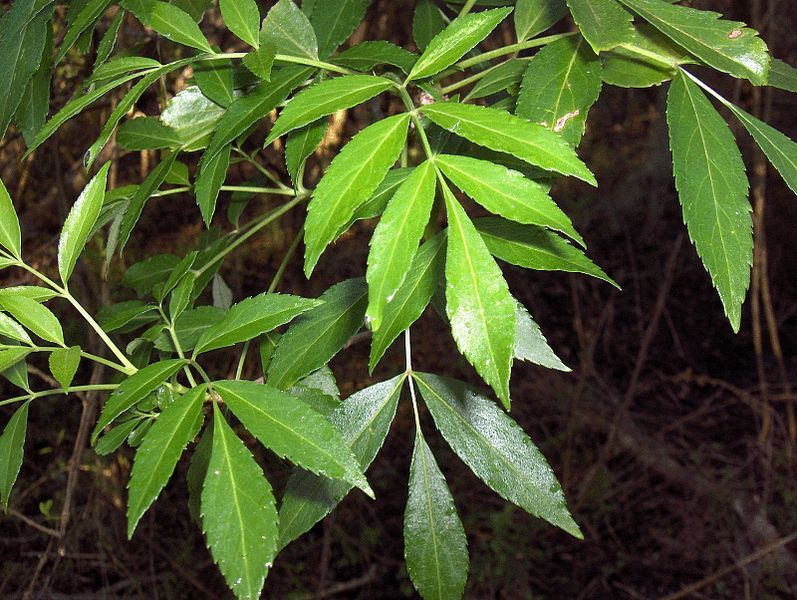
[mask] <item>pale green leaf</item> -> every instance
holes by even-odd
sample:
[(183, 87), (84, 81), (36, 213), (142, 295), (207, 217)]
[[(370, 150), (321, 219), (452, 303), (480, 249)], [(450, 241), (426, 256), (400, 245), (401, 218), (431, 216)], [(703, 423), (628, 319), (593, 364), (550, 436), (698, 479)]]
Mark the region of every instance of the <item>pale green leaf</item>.
[[(206, 147), (217, 128), (218, 123), (229, 111), (214, 102), (203, 94), (197, 86), (191, 86), (176, 94), (167, 104), (160, 117), (161, 122), (175, 131), (184, 152), (192, 152)], [(236, 106), (234, 101), (231, 106)]]
[(318, 60), (318, 40), (311, 24), (305, 15), (295, 4), (292, 0), (279, 0), (271, 9), (263, 23), (261, 34), (261, 43), (269, 42), (279, 53)]
[(507, 408), (510, 404), (509, 380), (515, 341), (515, 306), (502, 273), (464, 210), (450, 191), (444, 186), (444, 193), (449, 225), (445, 274), (446, 278), (446, 311), (450, 322), (452, 334), (459, 349), (482, 377), (493, 389)]
[(209, 228), (215, 212), (218, 196), (226, 177), (230, 162), (231, 146), (227, 145), (223, 148), (210, 160), (203, 163), (195, 181), (195, 190), (196, 200), (205, 225)]
[(52, 312), (41, 304), (25, 296), (2, 296), (0, 300), (0, 305), (8, 312), (24, 327), (42, 339), (64, 345), (63, 331), (60, 322)]
[(5, 371), (16, 364), (23, 360), (26, 356), (33, 351), (29, 348), (14, 346), (4, 346), (0, 351), (0, 372)]
[(307, 312), (294, 322), (280, 339), (268, 369), (267, 380), (269, 384), (281, 389), (286, 389), (295, 384), (298, 380), (326, 364), (348, 341), (363, 325), (367, 299), (367, 287), (363, 279), (351, 279), (332, 286), (318, 298), (324, 303)]
[(572, 175), (595, 186), (595, 178), (569, 145), (560, 136), (540, 125), (497, 109), (451, 102), (438, 103), (423, 107), (423, 114), (437, 125), (478, 145), (514, 156), (530, 164), (565, 175)]
[(201, 512), (202, 524), (212, 556), (234, 594), (240, 600), (257, 600), (260, 596), (266, 576), (276, 554), (276, 541), (278, 533), (278, 518), (271, 486), (251, 454), (227, 423), (215, 402), (212, 448), (201, 496)]
[(19, 221), (11, 198), (1, 179), (0, 182), (0, 244), (15, 257), (21, 258), (21, 233)]
[(320, 302), (285, 294), (265, 293), (242, 301), (232, 306), (223, 319), (205, 331), (197, 343), (194, 351), (194, 355), (229, 346), (251, 339), (287, 323), (299, 315), (320, 305)]
[(514, 20), (516, 35), (519, 42), (529, 39), (546, 30), (557, 22), (567, 14), (568, 8), (565, 0), (517, 0), (514, 15)]
[(578, 249), (554, 233), (538, 227), (520, 224), (498, 218), (482, 218), (475, 222), (476, 227), (491, 253), (499, 259), (522, 267), (536, 270), (573, 272), (586, 274), (607, 282), (619, 288), (616, 283)]
[(444, 476), (440, 470), (420, 430), (416, 430), (408, 484), (408, 495), (403, 527), (404, 541), (404, 553), (408, 572), (414, 586), (425, 600), (448, 600), (462, 597), (467, 579), (469, 564), (466, 536)]
[(140, 370), (123, 381), (107, 400), (92, 434), (92, 443), (94, 443), (103, 429), (124, 412), (146, 398), (151, 393), (161, 386), (165, 381), (177, 373), (186, 362), (181, 359), (172, 359), (154, 363)]
[(578, 538), (584, 537), (568, 511), (561, 485), (542, 454), (518, 425), (492, 402), (477, 391), (456, 380), (423, 373), (415, 373), (415, 380), (440, 432), (459, 457), (490, 487), (504, 498), (535, 516), (543, 519)]
[(570, 37), (559, 40), (544, 47), (530, 62), (524, 75), (515, 113), (560, 134), (571, 144), (577, 146), (584, 133), (588, 111), (598, 98), (602, 87), (600, 61), (583, 39)]
[(24, 454), (24, 445), (26, 436), (28, 413), (30, 401), (23, 404), (12, 416), (0, 436), (0, 501), (4, 510), (8, 510), (9, 497), (22, 465)]
[(552, 350), (541, 330), (526, 308), (517, 301), (516, 306), (516, 333), (514, 354), (515, 358), (553, 369), (567, 372), (571, 371)]
[[(330, 414), (329, 419), (344, 438), (364, 471), (369, 467), (383, 444), (395, 415), (405, 375), (370, 386), (352, 395)], [(333, 510), (353, 487), (345, 481), (328, 479), (298, 468), (289, 478), (280, 509), (280, 532), (278, 545), (280, 549), (304, 533)]]
[(52, 374), (56, 381), (65, 389), (70, 387), (80, 364), (81, 354), (81, 350), (79, 346), (72, 346), (72, 347), (53, 350), (49, 358), (49, 367)]
[(684, 218), (691, 239), (718, 292), (733, 330), (738, 331), (741, 319), (741, 308), (749, 285), (753, 253), (753, 243), (751, 207), (748, 201), (748, 182), (743, 161), (732, 134), (726, 123), (695, 84), (681, 73), (672, 82), (668, 97), (667, 116), (675, 179)]
[(423, 79), (435, 75), (453, 64), (490, 34), (500, 24), (512, 10), (505, 8), (498, 8), (470, 14), (455, 19), (429, 42), (423, 53), (414, 65), (407, 80)]
[(198, 386), (190, 390), (163, 409), (153, 423), (136, 452), (128, 485), (128, 504), (127, 508), (128, 538), (132, 536), (141, 518), (158, 496), (169, 480), (185, 448), (197, 435), (202, 423), (202, 408), (205, 397), (205, 386)]
[(157, 2), (152, 11), (149, 26), (166, 38), (176, 43), (199, 49), (212, 54), (213, 50), (205, 37), (192, 17), (177, 6), (163, 2)]
[(765, 42), (759, 38), (756, 31), (746, 27), (744, 23), (726, 20), (719, 20), (720, 15), (715, 12), (703, 11), (683, 6), (671, 4), (662, 0), (619, 0), (625, 5), (706, 64), (718, 70), (740, 78), (745, 78), (757, 85), (763, 85), (767, 83), (771, 60)]
[(297, 94), (284, 108), (263, 145), (268, 146), (276, 139), (293, 130), (311, 123), (323, 117), (358, 105), (393, 87), (394, 83), (384, 78), (370, 75), (349, 75), (323, 81)]
[(287, 458), (295, 464), (313, 473), (335, 479), (342, 479), (358, 487), (373, 498), (373, 493), (346, 441), (335, 427), (322, 416), (292, 395), (271, 386), (248, 381), (220, 381), (214, 383), (214, 387), (233, 413), (258, 440), (281, 458)]
[(428, 304), (444, 274), (445, 236), (442, 232), (422, 245), (415, 255), (404, 280), (391, 302), (385, 305), (381, 327), (373, 333), (369, 363), (369, 372), (373, 372), (377, 364), (393, 341), (419, 318)]
[(629, 41), (633, 37), (632, 14), (615, 0), (566, 0), (572, 15), (582, 34), (596, 53), (610, 49)]
[(255, 0), (220, 0), (219, 4), (222, 16), (225, 24), (232, 33), (251, 46), (255, 48), (259, 47), (260, 13), (257, 4)]
[(316, 0), (310, 18), (310, 22), (318, 37), (318, 51), (321, 58), (326, 59), (351, 35), (363, 19), (371, 0)]
[(62, 229), (58, 245), (58, 269), (62, 281), (66, 286), (78, 259), (86, 244), (90, 234), (98, 217), (104, 201), (107, 178), (111, 162), (105, 164), (86, 186), (71, 209)]
[(305, 223), (305, 274), (309, 277), (324, 249), (335, 239), (342, 224), (346, 223), (357, 208), (371, 196), (390, 168), (397, 160), (405, 142), (410, 118), (406, 113), (387, 118), (370, 125), (355, 136), (334, 159), (316, 188), (308, 207), (308, 214)]
[[(31, 338), (22, 326), (10, 317), (4, 313), (0, 313), (0, 335), (4, 336), (29, 345), (33, 345)], [(0, 300), (0, 306), (2, 306), (2, 300)]]
[(546, 186), (526, 178), (519, 172), (491, 162), (465, 156), (439, 155), (434, 159), (445, 175), (462, 191), (491, 212), (520, 223), (543, 226), (564, 233), (584, 246), (584, 241), (574, 228), (569, 218), (554, 202), (550, 197)]
[(58, 293), (51, 289), (40, 286), (32, 285), (21, 285), (19, 286), (11, 286), (0, 289), (0, 305), (2, 305), (2, 299), (10, 295), (22, 295), (38, 302), (45, 302), (59, 295)]
[(397, 292), (405, 278), (429, 219), (431, 209), (435, 199), (436, 175), (434, 164), (430, 161), (425, 161), (403, 182), (390, 201), (371, 239), (366, 276), (368, 284), (369, 298), (367, 317), (370, 321), (372, 332), (380, 329), (384, 307), (393, 301)]

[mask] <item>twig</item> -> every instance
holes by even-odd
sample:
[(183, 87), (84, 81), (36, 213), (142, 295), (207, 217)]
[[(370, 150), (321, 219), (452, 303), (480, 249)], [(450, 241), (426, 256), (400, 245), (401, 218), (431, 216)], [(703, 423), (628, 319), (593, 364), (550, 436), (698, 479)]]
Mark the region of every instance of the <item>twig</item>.
[(21, 513), (13, 508), (9, 508), (7, 513), (22, 521), (29, 526), (45, 534), (59, 539), (61, 536), (60, 532), (48, 527), (42, 525)]

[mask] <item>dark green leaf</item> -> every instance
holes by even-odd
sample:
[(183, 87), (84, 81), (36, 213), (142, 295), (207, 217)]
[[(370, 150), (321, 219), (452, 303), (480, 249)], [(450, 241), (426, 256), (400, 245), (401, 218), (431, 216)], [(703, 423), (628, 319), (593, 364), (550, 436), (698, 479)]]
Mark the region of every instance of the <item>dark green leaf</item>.
[(632, 14), (614, 0), (567, 0), (570, 11), (582, 34), (596, 53), (613, 48), (629, 41), (633, 37)]
[(20, 103), (14, 118), (18, 128), (22, 131), (26, 144), (31, 144), (45, 123), (49, 111), (51, 82), (53, 70), (53, 35), (52, 28), (48, 26), (45, 29), (46, 38), (39, 65), (37, 69), (26, 86), (24, 95)]
[(743, 162), (733, 136), (726, 123), (695, 84), (681, 73), (672, 82), (668, 97), (667, 116), (676, 185), (683, 210), (684, 219), (691, 239), (718, 292), (733, 330), (738, 331), (741, 319), (741, 309), (749, 283), (753, 254), (753, 243), (751, 209), (747, 196), (749, 187)]
[(408, 483), (408, 496), (404, 519), (404, 551), (407, 569), (414, 586), (425, 600), (446, 600), (462, 597), (467, 579), (469, 561), (466, 536), (444, 476), (440, 470), (420, 430), (417, 429)]
[[(175, 334), (183, 350), (187, 352), (192, 350), (204, 332), (215, 325), (224, 317), (225, 313), (222, 309), (210, 306), (201, 306), (195, 309), (187, 310), (175, 321)], [(155, 349), (171, 352), (176, 352), (169, 333), (164, 332), (155, 339), (154, 343)]]
[(124, 327), (134, 320), (147, 312), (154, 311), (156, 307), (150, 304), (146, 304), (137, 300), (123, 302), (114, 304), (101, 308), (97, 314), (96, 319), (105, 332), (109, 333)]
[(63, 389), (68, 389), (71, 385), (80, 363), (81, 355), (81, 350), (79, 346), (73, 346), (68, 348), (63, 348), (52, 351), (49, 358), (49, 367), (53, 376)]
[(219, 409), (214, 403), (214, 423), (212, 449), (201, 497), (202, 524), (212, 556), (236, 597), (241, 600), (257, 600), (260, 596), (265, 578), (276, 554), (276, 543), (278, 532), (278, 518), (271, 487), (261, 469), (243, 443), (229, 426)]
[(466, 100), (482, 98), (502, 92), (513, 86), (519, 86), (524, 72), (529, 62), (527, 59), (511, 59), (490, 70), (488, 74), (483, 77), (478, 81), (467, 95)]
[(0, 502), (5, 510), (7, 510), (11, 492), (22, 465), (24, 454), (24, 446), (26, 434), (29, 406), (30, 402), (25, 402), (13, 415), (0, 436)]
[(177, 6), (163, 2), (157, 2), (152, 11), (149, 26), (162, 35), (173, 42), (195, 48), (205, 52), (212, 53), (212, 48), (192, 17)]
[(276, 55), (275, 47), (272, 43), (267, 41), (262, 44), (258, 49), (248, 53), (242, 60), (243, 64), (253, 73), (262, 80), (269, 81), (271, 77), (271, 73)]
[(445, 102), (423, 107), (423, 113), (437, 125), (474, 143), (496, 151), (509, 154), (541, 168), (566, 175), (572, 175), (595, 186), (595, 178), (589, 170), (578, 158), (574, 151), (561, 137), (540, 125), (502, 111), (490, 108), (453, 102)]
[(0, 372), (8, 369), (25, 358), (28, 354), (32, 353), (30, 348), (14, 346), (6, 346), (0, 349)]
[[(330, 415), (329, 420), (339, 431), (351, 448), (363, 471), (369, 467), (384, 442), (396, 412), (401, 388), (406, 377), (402, 375), (388, 381), (382, 382), (364, 389), (349, 397)], [(280, 532), (278, 545), (280, 549), (309, 530), (312, 526), (332, 511), (352, 488), (351, 484), (340, 480), (333, 480), (298, 469), (289, 478), (280, 509)]]
[(212, 159), (203, 163), (195, 182), (195, 195), (203, 220), (208, 228), (211, 224), (220, 190), (226, 178), (230, 162), (231, 146), (227, 145), (218, 152)]
[(332, 286), (319, 298), (323, 303), (304, 314), (294, 323), (280, 339), (268, 370), (267, 383), (281, 389), (286, 389), (295, 384), (298, 380), (326, 364), (348, 341), (363, 325), (365, 311), (367, 303), (367, 287), (363, 279), (351, 279)]
[(181, 146), (181, 140), (175, 130), (162, 124), (160, 120), (154, 117), (143, 117), (126, 121), (119, 127), (116, 140), (123, 148), (133, 151), (168, 148), (173, 149)]
[(459, 457), (490, 487), (507, 500), (519, 506), (531, 514), (541, 518), (579, 538), (584, 537), (568, 511), (562, 489), (555, 475), (542, 454), (518, 425), (492, 402), (477, 391), (456, 380), (423, 373), (415, 373), (415, 380), (440, 432)]
[(767, 85), (792, 92), (797, 93), (797, 69), (787, 63), (777, 59), (771, 59), (771, 66), (768, 78)]
[(516, 333), (514, 354), (515, 358), (553, 369), (567, 372), (572, 371), (556, 355), (550, 347), (539, 327), (527, 310), (518, 302), (516, 306)]
[(346, 441), (335, 427), (319, 414), (291, 395), (268, 385), (247, 381), (222, 381), (214, 383), (214, 387), (233, 413), (260, 442), (282, 458), (287, 458), (305, 470), (334, 479), (341, 479), (358, 487), (373, 498), (373, 493)]
[(459, 349), (487, 383), (491, 386), (508, 409), (510, 404), (509, 379), (515, 341), (515, 305), (503, 276), (482, 239), (465, 212), (448, 188), (443, 187), (449, 225), (446, 264), (446, 310), (451, 326), (451, 331)]
[(111, 0), (90, 0), (85, 3), (73, 22), (71, 22), (64, 38), (60, 46), (58, 54), (55, 60), (56, 64), (60, 63), (68, 51), (75, 43), (84, 31), (94, 26), (96, 22), (102, 15), (111, 3)]
[(318, 59), (318, 40), (310, 22), (302, 11), (296, 6), (292, 0), (279, 0), (269, 12), (263, 23), (261, 34), (261, 43), (269, 42), (276, 50), (276, 52), (288, 55)]
[(518, 41), (522, 42), (533, 37), (549, 28), (567, 14), (568, 8), (565, 0), (517, 0), (514, 15), (515, 30)]
[(232, 307), (222, 320), (204, 332), (198, 342), (194, 351), (194, 355), (229, 346), (251, 339), (287, 323), (299, 315), (320, 305), (320, 302), (285, 294), (265, 293), (242, 301)]
[(371, 0), (316, 0), (314, 8), (310, 16), (310, 21), (318, 39), (318, 51), (321, 58), (326, 59), (351, 35), (363, 19)]
[(346, 50), (335, 57), (335, 63), (360, 71), (371, 71), (378, 65), (386, 64), (398, 67), (405, 73), (409, 72), (418, 57), (414, 54), (388, 41), (381, 40), (362, 42)]
[(233, 100), (233, 68), (230, 60), (210, 60), (196, 63), (193, 68), (194, 81), (205, 96), (226, 109)]
[(95, 447), (95, 452), (100, 456), (106, 456), (117, 450), (125, 441), (129, 437), (133, 430), (141, 424), (141, 418), (135, 418), (118, 425), (103, 435), (99, 438)]
[(419, 0), (414, 11), (412, 26), (413, 39), (417, 48), (421, 51), (425, 50), (433, 38), (441, 32), (445, 27), (446, 23), (440, 10), (432, 0)]
[(134, 289), (140, 297), (151, 292), (154, 285), (166, 279), (171, 273), (179, 262), (178, 257), (170, 254), (156, 254), (142, 261), (132, 265), (128, 268), (122, 278), (121, 283), (125, 286)]
[(232, 33), (251, 46), (255, 48), (259, 47), (260, 13), (257, 4), (254, 0), (220, 0), (219, 4), (222, 16), (225, 24)]
[(19, 221), (11, 198), (1, 179), (0, 181), (0, 244), (15, 257), (21, 257), (21, 233)]
[(106, 63), (115, 47), (119, 31), (124, 20), (126, 13), (120, 6), (117, 10), (112, 21), (109, 25), (102, 37), (98, 45), (94, 63), (94, 70)]
[(322, 118), (299, 129), (292, 132), (287, 137), (285, 147), (285, 160), (289, 175), (295, 186), (300, 185), (300, 174), (303, 166), (308, 157), (315, 152), (325, 135), (328, 127), (326, 118)]
[(132, 536), (142, 516), (155, 500), (169, 480), (185, 448), (197, 435), (202, 423), (202, 408), (205, 397), (205, 386), (197, 386), (164, 408), (147, 433), (137, 450), (128, 485), (128, 506), (127, 510), (128, 538)]
[(442, 31), (431, 40), (421, 56), (415, 63), (409, 75), (408, 80), (423, 79), (434, 75), (452, 65), (466, 53), (488, 36), (511, 11), (511, 9), (500, 8), (469, 14), (455, 19)]

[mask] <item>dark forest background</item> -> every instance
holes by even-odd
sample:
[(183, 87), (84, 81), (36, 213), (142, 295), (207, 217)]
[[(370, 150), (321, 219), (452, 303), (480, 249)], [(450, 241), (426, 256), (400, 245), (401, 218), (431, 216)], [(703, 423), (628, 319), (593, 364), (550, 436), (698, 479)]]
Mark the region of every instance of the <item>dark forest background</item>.
[[(553, 191), (587, 241), (591, 257), (624, 288), (622, 292), (588, 278), (505, 267), (512, 291), (530, 308), (552, 345), (574, 372), (561, 373), (521, 364), (512, 373), (513, 415), (542, 449), (559, 476), (586, 539), (580, 542), (507, 504), (474, 477), (437, 436), (429, 440), (450, 485), (468, 535), (472, 569), (465, 597), (518, 599), (657, 598), (779, 599), (797, 597), (797, 395), (797, 200), (733, 122), (747, 164), (756, 221), (756, 265), (739, 335), (733, 334), (708, 277), (686, 235), (673, 185), (664, 118), (665, 87), (627, 91), (607, 86), (591, 115), (580, 153), (598, 177), (600, 189), (564, 182)], [(75, 443), (83, 414), (94, 412), (98, 398), (54, 398), (37, 403), (31, 413), (25, 461), (8, 514), (0, 515), (0, 598), (229, 598), (229, 593), (186, 509), (185, 464), (128, 543), (125, 533), (125, 500), (132, 450), (105, 459)], [(378, 501), (353, 492), (332, 516), (281, 553), (266, 583), (265, 598), (414, 598), (403, 562), (402, 521), (413, 429), (410, 406), (403, 403), (386, 445), (368, 473)], [(55, 242), (66, 212), (87, 180), (80, 162), (120, 94), (95, 104), (26, 160), (22, 138), (12, 130), (0, 144), (0, 174), (20, 210), (26, 246), (42, 271), (55, 271)], [(125, 253), (127, 265), (153, 252), (189, 252), (203, 227), (191, 196), (172, 196), (148, 208)], [(792, 0), (706, 0), (692, 3), (759, 28), (775, 56), (797, 65), (797, 3)], [(263, 290), (301, 224), (301, 214), (291, 214), (228, 261), (222, 272), (238, 297)], [(355, 228), (322, 259), (317, 280), (306, 282), (295, 259), (281, 288), (315, 296), (333, 282), (363, 274), (371, 222)], [(797, 97), (778, 90), (738, 84), (727, 76), (710, 81), (719, 91), (797, 139)], [(470, 367), (455, 355), (451, 336), (431, 310), (414, 328), (415, 368), (449, 374), (479, 384)], [(355, 39), (386, 39), (410, 47), (413, 0), (375, 0)], [(100, 253), (82, 264), (78, 291), (93, 308), (115, 298), (122, 264), (115, 264), (102, 282)], [(368, 384), (366, 339), (347, 348), (332, 364), (344, 396)], [(362, 108), (336, 120), (309, 174), (316, 179), (337, 148), (371, 116)], [(110, 145), (112, 187), (141, 181), (155, 159), (146, 153), (124, 153)], [(53, 109), (61, 107), (90, 72), (91, 62), (73, 55), (61, 65), (53, 83)], [(137, 108), (154, 115), (164, 95), (186, 85), (184, 75), (145, 95)], [(202, 24), (211, 41), (230, 51), (236, 44), (212, 11)], [(125, 42), (157, 57), (157, 49), (131, 19), (121, 33)], [(373, 377), (378, 381), (403, 369), (402, 354), (394, 347)], [(260, 452), (270, 477), (279, 490), (289, 469)], [(20, 272), (0, 271), (2, 286), (26, 282)], [(282, 170), (278, 154), (264, 154), (262, 159)], [(228, 179), (244, 181), (248, 173), (233, 168)], [(246, 368), (252, 378), (259, 376), (254, 359)], [(67, 487), (70, 470), (77, 474), (77, 486)], [(0, 424), (11, 415), (0, 408)], [(5, 382), (1, 393), (16, 394)]]

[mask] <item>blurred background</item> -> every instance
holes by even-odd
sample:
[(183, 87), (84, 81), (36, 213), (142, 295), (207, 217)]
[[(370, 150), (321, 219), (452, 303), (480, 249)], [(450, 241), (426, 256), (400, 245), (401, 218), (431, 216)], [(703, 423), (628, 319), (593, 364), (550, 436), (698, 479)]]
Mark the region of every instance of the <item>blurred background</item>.
[[(672, 177), (664, 118), (666, 85), (641, 91), (606, 87), (590, 116), (580, 153), (601, 182), (597, 190), (571, 181), (556, 184), (553, 194), (588, 242), (590, 257), (623, 287), (623, 292), (585, 277), (504, 267), (513, 293), (530, 309), (554, 349), (574, 371), (565, 374), (519, 363), (512, 375), (513, 415), (545, 453), (561, 481), (586, 540), (576, 540), (503, 501), (478, 480), (428, 427), (430, 444), (448, 480), (467, 533), (472, 564), (466, 598), (545, 599), (642, 598), (772, 599), (797, 597), (797, 374), (797, 201), (737, 124), (731, 121), (748, 167), (756, 226), (755, 269), (739, 335), (733, 335), (712, 285), (685, 233)], [(104, 459), (77, 443), (82, 415), (96, 409), (97, 398), (52, 398), (32, 408), (24, 463), (8, 514), (0, 516), (0, 598), (230, 598), (187, 510), (184, 463), (129, 542), (125, 534), (125, 500), (132, 450)], [(402, 403), (388, 440), (368, 473), (378, 501), (353, 492), (327, 520), (282, 552), (267, 580), (264, 598), (414, 598), (403, 562), (402, 521), (413, 432), (410, 405)], [(87, 179), (80, 161), (122, 92), (95, 104), (25, 160), (23, 139), (12, 130), (0, 144), (0, 173), (21, 213), (25, 244), (39, 269), (55, 271), (55, 244), (63, 219)], [(187, 253), (204, 228), (191, 196), (177, 194), (148, 207), (124, 255), (101, 280), (101, 243), (83, 264), (75, 288), (92, 308), (120, 298), (115, 284), (126, 265), (154, 252)], [(262, 292), (302, 223), (302, 215), (291, 213), (228, 260), (221, 271), (237, 297)], [(701, 0), (689, 4), (715, 10), (760, 29), (774, 56), (797, 66), (797, 4), (791, 0)], [(326, 253), (312, 282), (304, 280), (298, 260), (291, 263), (280, 289), (314, 296), (336, 281), (363, 274), (371, 222), (363, 222)], [(414, 367), (480, 383), (471, 368), (459, 357), (445, 327), (430, 308), (414, 328)], [(716, 90), (797, 139), (797, 96), (707, 75)], [(376, 0), (353, 40), (386, 39), (410, 48), (413, 0)], [(344, 396), (403, 369), (403, 353), (393, 347), (371, 380), (367, 374), (368, 339), (353, 344), (331, 363)], [(308, 172), (308, 183), (314, 183), (337, 148), (378, 111), (391, 111), (389, 101), (337, 115)], [(112, 187), (140, 182), (157, 159), (151, 152), (125, 153), (111, 143), (104, 159), (117, 159), (111, 172)], [(93, 60), (70, 55), (54, 77), (52, 107), (62, 107), (89, 73)], [(157, 114), (165, 99), (186, 85), (187, 71), (150, 90), (136, 106), (142, 113)], [(131, 19), (122, 28), (123, 45), (155, 57), (163, 50)], [(210, 39), (226, 51), (236, 51), (236, 41), (224, 32), (216, 10), (210, 11), (201, 25)], [(251, 445), (279, 492), (290, 469)], [(0, 271), (2, 286), (27, 283), (19, 272)], [(284, 173), (280, 156), (272, 150), (261, 155), (265, 164)], [(227, 181), (246, 181), (251, 173), (234, 166)], [(79, 341), (87, 335), (75, 322), (67, 335)], [(259, 367), (253, 359), (244, 372), (255, 379)], [(278, 201), (272, 198), (248, 210), (264, 210)], [(17, 395), (12, 385), (2, 383), (4, 396)], [(553, 31), (567, 31), (573, 25), (565, 19)], [(494, 37), (512, 42), (508, 28)], [(56, 21), (63, 27), (65, 11), (58, 7)], [(11, 415), (0, 407), (0, 424)]]

